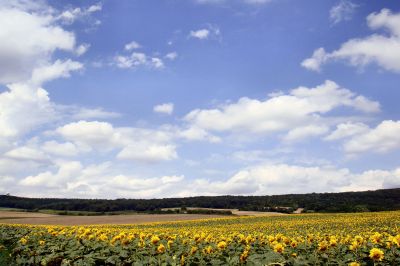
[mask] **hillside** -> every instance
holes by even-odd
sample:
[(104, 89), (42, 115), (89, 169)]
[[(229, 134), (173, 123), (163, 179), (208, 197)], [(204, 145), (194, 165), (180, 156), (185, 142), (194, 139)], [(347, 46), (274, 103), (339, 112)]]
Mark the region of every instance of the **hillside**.
[(264, 211), (283, 211), (286, 209), (277, 207), (303, 208), (307, 211), (324, 212), (349, 212), (372, 211), (400, 210), (400, 188), (397, 189), (386, 189), (373, 191), (329, 193), (292, 194), (284, 195), (262, 196), (207, 196), (180, 198), (146, 199), (117, 199), (113, 200), (97, 199), (78, 199), (56, 198), (29, 198), (4, 195), (0, 195), (0, 207), (17, 208), (35, 211), (36, 210), (46, 209), (76, 211), (90, 211), (101, 212), (124, 211), (136, 211), (140, 212), (149, 211), (156, 211), (162, 208), (187, 207), (222, 208), (231, 209), (236, 208), (241, 210)]

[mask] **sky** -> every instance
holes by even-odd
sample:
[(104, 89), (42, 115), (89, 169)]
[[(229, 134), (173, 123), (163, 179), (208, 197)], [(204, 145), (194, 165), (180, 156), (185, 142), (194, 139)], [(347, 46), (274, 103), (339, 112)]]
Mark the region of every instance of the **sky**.
[(32, 197), (114, 198), (155, 198), (206, 195), (267, 195), (297, 193), (357, 191), (400, 187), (400, 5), (398, 1), (314, 0), (170, 0), (148, 1), (141, 0), (57, 1), (0, 0), (0, 193)]

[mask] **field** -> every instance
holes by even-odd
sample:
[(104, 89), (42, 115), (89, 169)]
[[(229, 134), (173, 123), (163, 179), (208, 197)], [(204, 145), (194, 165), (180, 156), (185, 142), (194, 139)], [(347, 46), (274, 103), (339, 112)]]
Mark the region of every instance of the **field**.
[(335, 214), (321, 214), (243, 217), (235, 217), (189, 221), (151, 223), (136, 225), (103, 225), (81, 226), (18, 225), (4, 224), (0, 225), (0, 238), (2, 242), (3, 256), (0, 260), (7, 257), (3, 254), (10, 253), (11, 265), (146, 265), (295, 265), (400, 265), (400, 211), (394, 212)]
[(58, 215), (42, 213), (32, 212), (6, 211), (0, 211), (0, 223), (15, 224), (49, 225), (89, 225), (112, 224), (136, 224), (153, 222), (174, 221), (180, 221), (213, 218), (218, 218), (225, 217), (222, 215), (212, 215), (180, 214), (142, 214), (120, 215), (85, 216), (63, 215)]

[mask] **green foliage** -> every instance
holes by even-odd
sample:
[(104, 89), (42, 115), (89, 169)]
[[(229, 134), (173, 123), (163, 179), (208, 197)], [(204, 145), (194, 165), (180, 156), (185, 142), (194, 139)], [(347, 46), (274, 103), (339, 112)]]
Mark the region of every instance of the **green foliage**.
[(325, 212), (357, 212), (380, 211), (400, 210), (400, 189), (387, 189), (374, 191), (331, 193), (291, 194), (286, 195), (264, 196), (210, 196), (179, 198), (151, 199), (120, 199), (112, 200), (90, 199), (61, 199), (39, 198), (26, 198), (7, 195), (0, 195), (0, 207), (17, 208), (33, 211), (44, 210), (57, 210), (58, 214), (77, 215), (110, 214), (129, 211), (153, 213), (167, 213), (160, 210), (163, 208), (196, 207), (206, 208), (235, 209), (257, 211), (266, 211), (291, 212), (297, 208), (305, 208), (306, 211)]

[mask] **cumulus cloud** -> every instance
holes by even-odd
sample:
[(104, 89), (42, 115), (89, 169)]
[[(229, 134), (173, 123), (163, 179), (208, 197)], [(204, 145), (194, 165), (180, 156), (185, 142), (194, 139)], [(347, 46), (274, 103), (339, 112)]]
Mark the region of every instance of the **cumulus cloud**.
[[(85, 8), (78, 7), (66, 10), (61, 13), (57, 18), (59, 20), (66, 24), (71, 24), (75, 22), (76, 20), (89, 19), (92, 14), (96, 12), (98, 12), (102, 10), (102, 3), (98, 3)], [(94, 21), (97, 22), (97, 21), (98, 20)]]
[(262, 164), (250, 167), (239, 171), (227, 180), (215, 181), (204, 179), (197, 179), (191, 187), (190, 194), (201, 195), (224, 195), (228, 194), (243, 195), (265, 195), (314, 192), (357, 191), (382, 188), (386, 188), (390, 185), (391, 187), (400, 185), (400, 180), (399, 169), (391, 171), (379, 170), (372, 170), (359, 173), (352, 173), (348, 168), (337, 168), (330, 166), (306, 167), (297, 165), (279, 164)]
[(328, 126), (320, 125), (306, 125), (308, 126), (298, 127), (290, 131), (282, 138), (286, 141), (291, 142), (301, 140), (305, 138), (322, 135), (328, 132), (329, 131), (329, 127)]
[(28, 12), (24, 10), (0, 6), (0, 23), (2, 26), (0, 29), (0, 60), (0, 83), (11, 83), (29, 79), (32, 73), (32, 70), (49, 62), (52, 53), (57, 50), (72, 51), (75, 49), (75, 35), (71, 32), (65, 30), (56, 24), (54, 17), (47, 15), (41, 15), (41, 13)]
[(192, 31), (190, 32), (190, 36), (194, 38), (203, 39), (207, 39), (210, 33), (211, 32), (207, 29), (198, 29), (200, 30)]
[(386, 70), (394, 72), (400, 72), (400, 13), (393, 13), (388, 9), (383, 9), (379, 12), (368, 15), (367, 20), (368, 25), (373, 31), (382, 28), (388, 30), (389, 36), (382, 34), (374, 34), (363, 38), (351, 39), (342, 44), (340, 48), (331, 52), (326, 52), (324, 48), (320, 48), (316, 49), (311, 57), (304, 60), (301, 64), (304, 67), (310, 70), (319, 71), (322, 65), (331, 61), (344, 60), (350, 63), (350, 65), (358, 67), (363, 67), (369, 64), (374, 63)]
[(342, 21), (346, 21), (351, 20), (352, 17), (357, 7), (357, 5), (347, 0), (341, 0), (340, 2), (331, 8), (329, 12), (330, 18), (331, 21), (335, 24), (336, 24)]
[(124, 47), (125, 50), (130, 51), (136, 49), (141, 48), (141, 46), (138, 42), (134, 41), (131, 42), (126, 44)]
[(163, 104), (157, 105), (153, 107), (153, 111), (157, 113), (160, 113), (170, 115), (173, 113), (174, 108), (174, 104), (172, 103), (165, 103)]
[(220, 36), (220, 30), (217, 26), (209, 24), (206, 28), (195, 30), (190, 31), (189, 36), (191, 38), (193, 38), (201, 40), (205, 40), (211, 38), (215, 38), (219, 36)]
[(184, 119), (190, 124), (191, 128), (196, 128), (200, 133), (201, 130), (215, 132), (247, 133), (260, 134), (291, 131), (286, 138), (292, 140), (308, 136), (324, 134), (327, 130), (328, 118), (327, 113), (340, 107), (348, 107), (360, 112), (369, 113), (379, 112), (380, 108), (378, 102), (372, 101), (361, 95), (357, 95), (349, 90), (341, 87), (334, 82), (329, 80), (324, 83), (314, 88), (301, 87), (291, 90), (288, 94), (273, 96), (265, 100), (252, 99), (245, 97), (238, 100), (237, 102), (226, 104), (214, 109), (196, 109), (187, 114)]
[(145, 66), (151, 68), (157, 69), (161, 69), (165, 67), (164, 66), (163, 60), (157, 57), (150, 57), (144, 53), (134, 52), (129, 55), (118, 55), (114, 57), (114, 62), (118, 68), (129, 69), (137, 68), (141, 66)]
[(82, 150), (91, 151), (93, 150), (103, 152), (119, 151), (116, 158), (141, 162), (156, 162), (172, 160), (177, 158), (176, 147), (172, 143), (173, 136), (172, 132), (160, 130), (154, 130), (139, 128), (126, 127), (116, 128), (111, 124), (106, 122), (92, 121), (80, 121), (65, 125), (56, 129), (56, 133), (68, 141), (72, 142)]
[(170, 196), (172, 191), (176, 191), (181, 183), (184, 179), (184, 175), (168, 175), (156, 177), (138, 177), (134, 175), (118, 174), (118, 170), (114, 169), (109, 161), (101, 164), (84, 166), (78, 161), (59, 161), (54, 170), (50, 171), (41, 172), (36, 175), (31, 175), (26, 177), (19, 181), (20, 188), (30, 191), (25, 193), (31, 196), (68, 195), (72, 195), (76, 197), (91, 198), (95, 197), (100, 198), (120, 197), (135, 198), (151, 198), (156, 195), (160, 197)]
[(328, 135), (324, 139), (329, 141), (342, 139), (345, 138), (361, 134), (369, 130), (369, 128), (366, 124), (359, 122), (354, 123), (352, 122), (348, 122), (346, 123), (342, 123), (337, 125), (335, 130)]
[(344, 149), (346, 153), (353, 154), (365, 152), (376, 152), (383, 153), (391, 151), (400, 148), (400, 121), (385, 120), (378, 125), (374, 128), (370, 129), (365, 129), (360, 130), (359, 134), (356, 134), (349, 140), (344, 144)]
[(56, 113), (53, 105), (50, 101), (47, 91), (41, 88), (33, 89), (29, 85), (21, 84), (12, 84), (7, 86), (9, 90), (0, 94), (0, 137), (11, 138), (19, 137), (40, 126), (55, 120), (56, 118)]
[(63, 77), (70, 77), (70, 72), (79, 70), (83, 68), (83, 64), (79, 62), (73, 61), (69, 59), (64, 61), (58, 60), (51, 64), (52, 65), (47, 65), (35, 68), (33, 71), (31, 81), (35, 84), (42, 84), (47, 81), (49, 81)]
[(147, 162), (149, 163), (163, 161), (169, 161), (177, 158), (176, 147), (172, 145), (150, 145), (147, 143), (143, 145), (138, 145), (128, 146), (124, 148), (117, 154), (117, 158), (127, 160)]

